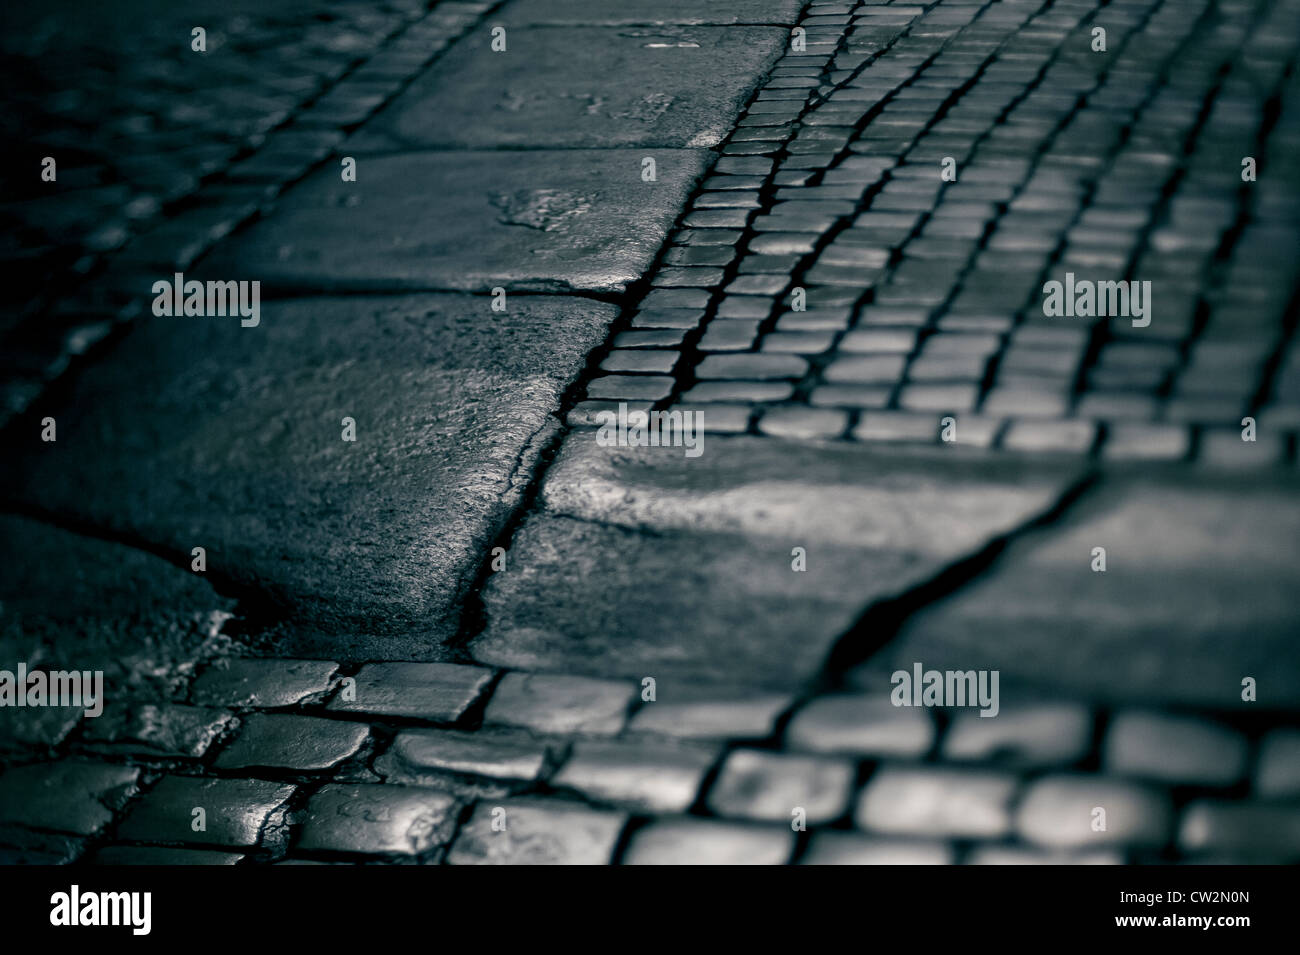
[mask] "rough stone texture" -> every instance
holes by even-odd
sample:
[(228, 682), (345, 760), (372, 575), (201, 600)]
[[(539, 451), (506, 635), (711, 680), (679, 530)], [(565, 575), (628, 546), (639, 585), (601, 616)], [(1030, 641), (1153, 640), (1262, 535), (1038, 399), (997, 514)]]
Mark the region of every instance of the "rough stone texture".
[(132, 705), (123, 703), (106, 706), (102, 717), (86, 721), (82, 737), (93, 748), (120, 755), (135, 755), (145, 757), (200, 758), (215, 740), (236, 722), (235, 717), (221, 710), (175, 704), (144, 704)]
[[(588, 302), (515, 299), (506, 318), (492, 319), (485, 302), (450, 295), (267, 302), (258, 328), (241, 328), (235, 319), (149, 318), (111, 358), (83, 374), (59, 420), (59, 439), (4, 473), (0, 486), (22, 498), (125, 535), (137, 535), (187, 561), (191, 546), (206, 546), (209, 572), (258, 589), (282, 607), (293, 609), (304, 630), (285, 649), (425, 659), (441, 656), (440, 640), (456, 632), (461, 594), (477, 572), (500, 525), (517, 501), (563, 391), (614, 315), (613, 307)], [(357, 420), (357, 442), (341, 441), (341, 417)], [(358, 636), (408, 631), (419, 622), (422, 629), (405, 639)]]
[(590, 800), (656, 813), (686, 811), (694, 801), (707, 771), (717, 758), (715, 749), (608, 741), (582, 741), (575, 744), (571, 756), (551, 780), (552, 787), (572, 789)]
[[(1300, 560), (1300, 499), (1289, 485), (1240, 481), (1227, 507), (1222, 491), (1174, 478), (1158, 483), (1116, 481), (1080, 504), (1067, 522), (1014, 541), (989, 574), (912, 616), (886, 654), (899, 667), (918, 660), (938, 669), (999, 669), (1004, 690), (1013, 681), (1100, 699), (1199, 704), (1224, 709), (1243, 706), (1241, 678), (1255, 675), (1270, 707), (1300, 708), (1300, 673), (1294, 636), (1300, 615), (1294, 596), (1294, 567)], [(1092, 547), (1107, 548), (1107, 572), (1090, 570)]]
[(163, 847), (109, 846), (100, 849), (92, 855), (89, 861), (94, 865), (134, 865), (157, 866), (192, 865), (234, 865), (244, 857), (240, 854), (208, 850), (186, 849)]
[(309, 772), (331, 769), (356, 754), (369, 737), (369, 728), (362, 724), (291, 714), (254, 714), (243, 719), (238, 737), (220, 753), (214, 765), (221, 769), (238, 769), (260, 767)]
[[(512, 572), (495, 576), (484, 591), (490, 625), (471, 647), (478, 660), (509, 666), (643, 677), (753, 681), (755, 687), (794, 687), (816, 671), (826, 651), (870, 602), (913, 586), (1049, 507), (1065, 485), (1065, 471), (1023, 470), (1014, 464), (965, 461), (958, 466), (937, 456), (882, 458), (866, 448), (801, 444), (797, 451), (774, 439), (707, 437), (701, 457), (687, 460), (676, 448), (600, 448), (589, 431), (571, 435), (547, 476), (540, 509), (531, 516), (511, 545)], [(791, 571), (791, 550), (796, 546), (807, 548), (808, 572)]]
[(794, 848), (795, 835), (788, 825), (783, 827), (741, 823), (732, 823), (686, 817), (668, 817), (654, 821), (634, 833), (621, 860), (623, 864), (668, 865), (781, 865), (788, 861)]
[(324, 695), (331, 685), (331, 678), (338, 669), (337, 663), (314, 660), (238, 659), (223, 659), (209, 667), (200, 675), (191, 688), (191, 700), (197, 704), (211, 706), (271, 708), (292, 706), (309, 699), (317, 699)]
[(628, 709), (636, 695), (636, 687), (628, 683), (544, 674), (509, 673), (502, 679), (485, 713), (484, 723), (521, 727), (540, 733), (572, 733), (607, 736), (617, 734), (626, 723)]
[(584, 0), (515, 0), (500, 15), (503, 21), (511, 25), (539, 24), (580, 26), (599, 25), (708, 24), (794, 24), (803, 5), (802, 0), (711, 0), (705, 4), (694, 0), (603, 0), (597, 7)]
[[(550, 799), (505, 801), (497, 807), (481, 802), (477, 804), (470, 820), (461, 830), (448, 855), (449, 864), (576, 865), (601, 865), (610, 862), (614, 847), (627, 819), (625, 814), (593, 810), (579, 804)], [(492, 830), (495, 808), (505, 809), (504, 830)]]
[(132, 794), (140, 771), (136, 768), (74, 759), (53, 763), (29, 765), (7, 769), (0, 777), (0, 823), (92, 836), (111, 820), (113, 808), (119, 808)]
[[(19, 517), (0, 516), (0, 621), (0, 667), (13, 671), (18, 660), (26, 662), (28, 669), (103, 670), (106, 702), (135, 692), (169, 695), (193, 672), (195, 661), (225, 649), (226, 641), (217, 634), (234, 602), (216, 594), (203, 577), (139, 549), (82, 536)], [(74, 711), (29, 711), (0, 708), (0, 740), (56, 744), (76, 720)], [(69, 419), (59, 416), (59, 442), (44, 444), (29, 459), (72, 471), (64, 479), (78, 484), (89, 463), (84, 459), (71, 463), (54, 449), (62, 448)], [(12, 478), (18, 470), (17, 459), (8, 460), (3, 473)]]
[(328, 705), (331, 710), (406, 717), (448, 723), (456, 721), (480, 696), (492, 678), (492, 671), (484, 668), (453, 664), (391, 663), (376, 663), (363, 666), (356, 676), (356, 700), (343, 699), (340, 692)]
[(65, 706), (33, 708), (6, 707), (0, 710), (0, 750), (21, 749), (32, 746), (41, 747), (54, 747), (64, 740), (84, 715), (85, 707)]
[(484, 24), (446, 55), (343, 147), (359, 153), (430, 147), (488, 148), (505, 146), (538, 148), (619, 147), (710, 147), (722, 142), (757, 78), (788, 39), (789, 31), (771, 27), (706, 27), (610, 28), (586, 26), (509, 26), (505, 54), (491, 51), (491, 24)]
[[(271, 814), (289, 799), (295, 786), (252, 779), (206, 779), (194, 777), (166, 776), (134, 805), (115, 833), (123, 841), (163, 843), (184, 843), (238, 847), (249, 847), (257, 844), (264, 826)], [(204, 809), (206, 830), (194, 831), (195, 817), (193, 811), (198, 808)]]
[(46, 832), (35, 831), (24, 828), (0, 824), (0, 865), (65, 865), (73, 862), (84, 852), (84, 840), (78, 837)]
[(374, 855), (412, 856), (422, 855), (445, 843), (451, 837), (455, 822), (456, 800), (450, 795), (435, 789), (386, 785), (366, 785), (328, 784), (309, 799), (306, 818), (296, 848), (303, 851), (332, 852)]
[(408, 730), (398, 734), (389, 751), (376, 761), (376, 770), (390, 781), (419, 783), (444, 773), (456, 773), (509, 781), (532, 782), (541, 776), (548, 757), (548, 746), (525, 733), (481, 731), (470, 733), (448, 730)]
[[(286, 193), (274, 213), (204, 263), (207, 278), (259, 279), (266, 285), (291, 289), (372, 291), (425, 290), (488, 291), (499, 286), (514, 290), (619, 292), (647, 269), (708, 157), (703, 150), (655, 149), (656, 182), (641, 181), (642, 150), (567, 150), (549, 152), (430, 152), (361, 159), (357, 183), (341, 182), (336, 168), (327, 168)], [(528, 310), (525, 299), (511, 300), (506, 314), (491, 312), (489, 298), (477, 299), (471, 312), (481, 330), (495, 334), (517, 322), (516, 309)], [(572, 301), (564, 310), (564, 317), (590, 309)], [(557, 346), (568, 346), (568, 335), (554, 339)], [(443, 407), (425, 392), (429, 407)]]

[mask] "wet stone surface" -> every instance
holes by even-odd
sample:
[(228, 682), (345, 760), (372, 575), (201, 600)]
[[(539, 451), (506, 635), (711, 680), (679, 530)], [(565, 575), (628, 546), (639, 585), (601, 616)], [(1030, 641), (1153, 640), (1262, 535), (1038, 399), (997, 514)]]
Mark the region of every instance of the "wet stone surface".
[(166, 776), (134, 804), (115, 834), (118, 840), (157, 843), (187, 843), (218, 846), (249, 847), (256, 845), (270, 815), (287, 801), (294, 791), (293, 785), (247, 779), (205, 779), (193, 777)]
[(309, 801), (306, 820), (295, 849), (306, 852), (344, 853), (395, 856), (420, 856), (444, 844), (452, 833), (455, 819), (456, 802), (453, 797), (436, 789), (397, 786), (329, 784), (321, 788)]

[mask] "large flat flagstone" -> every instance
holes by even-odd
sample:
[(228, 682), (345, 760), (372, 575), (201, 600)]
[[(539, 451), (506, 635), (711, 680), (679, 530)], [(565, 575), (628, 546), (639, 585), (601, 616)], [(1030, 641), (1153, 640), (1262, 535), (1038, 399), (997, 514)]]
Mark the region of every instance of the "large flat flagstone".
[[(80, 377), (58, 419), (58, 442), (42, 445), (34, 429), (8, 456), (13, 463), (0, 483), (7, 496), (158, 547), (188, 566), (191, 547), (205, 546), (209, 575), (264, 595), (314, 633), (336, 636), (322, 645), (334, 660), (385, 651), (401, 659), (438, 659), (440, 640), (455, 632), (461, 598), (530, 477), (540, 447), (557, 425), (551, 415), (589, 350), (602, 339), (616, 309), (586, 300), (520, 297), (503, 314), (491, 313), (488, 299), (446, 295), (304, 299), (263, 303), (260, 326), (242, 329), (237, 318), (145, 318), (112, 355)], [(356, 442), (343, 441), (343, 417), (355, 419)], [(376, 633), (411, 635), (379, 645), (363, 638)]]
[(696, 25), (768, 24), (795, 24), (805, 0), (602, 0), (597, 4), (584, 0), (515, 0), (494, 17), (492, 22), (510, 26), (530, 24), (586, 26), (591, 25), (646, 25), (669, 24)]
[(272, 215), (221, 248), (204, 265), (209, 278), (261, 280), (265, 286), (304, 290), (488, 290), (498, 287), (533, 290), (618, 292), (639, 278), (649, 266), (707, 162), (703, 150), (656, 150), (657, 182), (642, 182), (640, 150), (572, 150), (525, 152), (430, 152), (358, 159), (357, 182), (342, 182), (338, 169), (328, 166), (287, 193)]
[[(754, 686), (795, 687), (818, 671), (832, 645), (868, 604), (915, 586), (1052, 506), (1071, 479), (1070, 471), (931, 454), (906, 455), (841, 444), (791, 444), (780, 440), (707, 436), (701, 457), (685, 459), (681, 448), (610, 448), (597, 446), (594, 432), (573, 433), (546, 477), (540, 504), (513, 540), (505, 571), (495, 574), (484, 592), (489, 625), (470, 648), (481, 663), (658, 680), (662, 697), (670, 696), (665, 680), (741, 681)], [(792, 550), (806, 549), (807, 571), (792, 570)]]
[[(192, 675), (196, 663), (229, 648), (219, 632), (235, 602), (216, 593), (204, 577), (137, 548), (75, 534), (46, 523), (0, 515), (0, 669), (13, 673), (20, 662), (30, 670), (67, 670), (103, 672), (101, 708), (137, 694), (153, 699), (173, 693)], [(0, 749), (14, 743), (51, 745), (61, 740), (82, 717), (86, 707), (28, 707), (0, 706)]]
[[(1300, 709), (1300, 606), (1297, 602), (1295, 568), (1300, 560), (1300, 500), (1295, 483), (1235, 480), (1231, 486), (1211, 485), (1170, 474), (1159, 480), (1116, 479), (1084, 498), (1061, 525), (1046, 528), (1013, 543), (986, 575), (942, 601), (916, 614), (882, 655), (889, 668), (922, 662), (927, 669), (998, 669), (1004, 687), (1018, 684), (1119, 702), (1178, 703), (1216, 708), (1251, 707)], [(1245, 676), (1258, 681), (1256, 704), (1240, 699)], [(1106, 572), (1092, 571), (1095, 547), (1106, 548)]]
[[(358, 152), (437, 147), (485, 148), (676, 147), (712, 147), (723, 141), (752, 91), (788, 41), (789, 30), (770, 26), (513, 26), (508, 18), (492, 19), (462, 40), (348, 142), (346, 148)], [(506, 28), (507, 50), (493, 52), (491, 30), (499, 25)]]

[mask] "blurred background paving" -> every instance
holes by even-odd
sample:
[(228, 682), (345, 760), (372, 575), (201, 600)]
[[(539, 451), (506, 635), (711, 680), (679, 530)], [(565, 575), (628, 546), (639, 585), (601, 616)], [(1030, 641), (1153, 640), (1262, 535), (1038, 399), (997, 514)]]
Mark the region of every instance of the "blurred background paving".
[[(104, 669), (105, 711), (0, 707), (0, 862), (207, 863), (1107, 863), (1300, 861), (1300, 655), (1293, 583), (1300, 568), (1300, 346), (1295, 337), (1300, 230), (1300, 3), (1295, 0), (943, 0), (931, 3), (773, 0), (386, 2), (20, 6), (3, 12), (7, 104), (0, 387), (6, 466), (0, 480), (0, 667)], [(151, 284), (173, 274), (262, 282), (262, 319), (152, 316)], [(597, 444), (598, 413), (628, 408), (703, 412), (703, 452)], [(892, 705), (892, 671), (997, 670), (999, 710)], [(1078, 279), (1151, 282), (1150, 319), (1044, 316), (1042, 286)], [(42, 157), (57, 157), (58, 180), (40, 181)]]

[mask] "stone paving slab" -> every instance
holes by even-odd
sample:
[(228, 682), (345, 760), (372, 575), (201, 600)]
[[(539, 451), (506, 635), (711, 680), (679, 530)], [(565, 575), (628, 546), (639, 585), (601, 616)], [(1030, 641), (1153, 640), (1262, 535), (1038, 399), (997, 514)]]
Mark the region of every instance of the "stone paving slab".
[(307, 700), (322, 698), (333, 683), (331, 679), (339, 667), (335, 662), (315, 660), (222, 659), (203, 672), (195, 682), (191, 691), (192, 701), (200, 705), (215, 706), (271, 708), (292, 706)]
[(92, 836), (111, 821), (114, 812), (134, 793), (139, 769), (82, 760), (65, 760), (56, 763), (27, 765), (8, 769), (0, 777), (0, 825), (11, 825)]
[[(105, 701), (119, 700), (134, 693), (171, 693), (192, 673), (196, 660), (226, 650), (227, 642), (217, 634), (235, 603), (216, 593), (206, 580), (157, 556), (120, 544), (94, 539), (23, 518), (0, 516), (0, 623), (0, 668), (11, 670), (21, 661), (30, 669), (103, 670)], [(79, 710), (0, 707), (0, 741), (57, 743), (81, 716)], [(53, 451), (56, 443), (40, 446)], [(76, 473), (67, 477), (79, 484)]]
[(135, 803), (115, 835), (125, 841), (211, 845), (231, 847), (250, 847), (256, 845), (271, 814), (288, 800), (294, 790), (294, 786), (253, 779), (207, 779), (169, 775)]
[(596, 6), (586, 0), (515, 0), (499, 12), (492, 22), (509, 26), (518, 25), (585, 26), (677, 24), (682, 25), (795, 24), (805, 0), (660, 0), (603, 0)]
[[(507, 571), (494, 576), (484, 592), (489, 624), (470, 649), (481, 662), (517, 667), (671, 680), (750, 680), (753, 687), (797, 687), (817, 670), (831, 646), (868, 604), (923, 583), (950, 564), (1050, 508), (1074, 477), (1072, 470), (930, 456), (883, 456), (855, 446), (803, 444), (796, 450), (774, 439), (707, 437), (702, 456), (689, 460), (676, 448), (602, 448), (590, 431), (570, 436), (546, 477), (539, 508), (512, 542)], [(792, 571), (792, 549), (805, 548), (808, 571)]]
[(536, 799), (508, 801), (496, 807), (480, 802), (469, 822), (461, 829), (448, 855), (449, 864), (564, 865), (600, 865), (609, 863), (617, 840), (628, 818), (624, 814), (590, 809), (581, 803)]
[(291, 714), (255, 714), (244, 719), (238, 738), (223, 750), (214, 764), (217, 768), (232, 770), (263, 768), (290, 770), (300, 772), (318, 772), (330, 770), (357, 753), (370, 735), (367, 725)]
[[(1295, 568), (1300, 560), (1300, 503), (1293, 481), (1238, 480), (1230, 495), (1216, 484), (1166, 474), (1159, 479), (1114, 479), (1079, 502), (1067, 521), (1016, 541), (988, 573), (947, 599), (922, 609), (904, 627), (884, 658), (901, 667), (922, 660), (927, 668), (998, 669), (1005, 689), (1014, 682), (1105, 700), (1192, 704), (1219, 710), (1253, 706), (1242, 700), (1242, 679), (1253, 676), (1258, 684), (1257, 704), (1269, 709), (1300, 709), (1300, 654), (1294, 637), (1300, 617), (1295, 601)], [(1106, 572), (1092, 571), (1095, 547), (1106, 548)]]
[[(578, 300), (517, 299), (507, 315), (493, 318), (486, 301), (447, 295), (305, 300), (267, 303), (258, 328), (216, 318), (154, 318), (109, 359), (86, 373), (59, 414), (59, 441), (22, 454), (25, 465), (7, 470), (2, 481), (8, 496), (151, 544), (188, 562), (192, 546), (206, 546), (208, 572), (260, 590), (294, 611), (307, 634), (304, 656), (378, 655), (355, 634), (421, 629), (407, 640), (384, 644), (388, 658), (438, 659), (440, 641), (455, 633), (461, 596), (529, 477), (539, 443), (548, 437), (560, 396), (615, 313), (610, 306)], [(341, 440), (344, 416), (356, 420), (357, 441)]]
[[(483, 24), (450, 51), (343, 147), (357, 153), (439, 147), (471, 148), (711, 147), (723, 142), (755, 84), (788, 39), (789, 31), (774, 27), (665, 26), (661, 27), (512, 26), (508, 18)], [(492, 51), (492, 29), (506, 24), (507, 51)]]
[(421, 787), (329, 784), (321, 788), (309, 801), (306, 822), (297, 848), (307, 851), (400, 856), (416, 856), (431, 851), (447, 841), (454, 828), (457, 803), (453, 797), (435, 789)]
[[(703, 150), (656, 149), (656, 182), (642, 181), (642, 149), (570, 149), (520, 152), (425, 152), (359, 159), (356, 182), (342, 182), (338, 170), (328, 166), (286, 193), (273, 213), (204, 262), (204, 273), (214, 279), (258, 279), (268, 287), (324, 291), (460, 290), (621, 291), (647, 269), (710, 156)], [(484, 306), (484, 320), (498, 318)]]
[(491, 680), (492, 672), (488, 669), (451, 664), (429, 663), (373, 663), (362, 667), (355, 678), (355, 698), (346, 698), (340, 693), (329, 704), (330, 709), (339, 712), (396, 716), (448, 723), (455, 722), (475, 702)]

